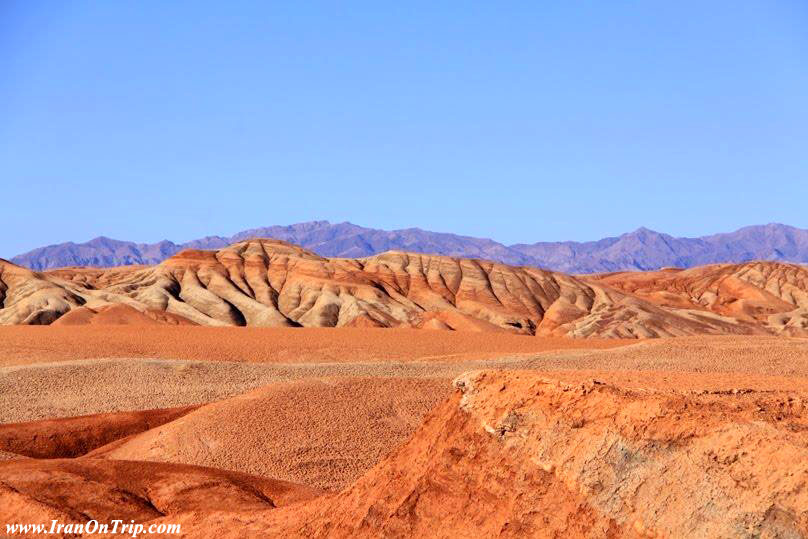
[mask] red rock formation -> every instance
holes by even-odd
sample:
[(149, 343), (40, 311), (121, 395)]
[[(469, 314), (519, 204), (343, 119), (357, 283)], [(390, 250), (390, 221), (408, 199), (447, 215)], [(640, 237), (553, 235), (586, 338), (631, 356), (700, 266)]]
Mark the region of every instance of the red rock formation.
[[(132, 519), (139, 523), (180, 524), (186, 537), (624, 537), (801, 537), (808, 534), (808, 401), (804, 392), (737, 388), (714, 390), (631, 389), (595, 380), (565, 382), (531, 371), (479, 371), (460, 376), (450, 397), (431, 412), (409, 440), (339, 494), (248, 475), (181, 464), (92, 459), (19, 460), (9, 453), (0, 456), (0, 486), (0, 523)], [(257, 392), (234, 399), (230, 409), (246, 408)]]
[(0, 323), (49, 323), (63, 316), (63, 323), (190, 323), (216, 325), (335, 327), (407, 327), (485, 331), (502, 330), (526, 334), (581, 337), (655, 337), (703, 334), (808, 334), (808, 281), (804, 267), (777, 263), (760, 263), (735, 266), (709, 266), (681, 272), (624, 273), (582, 278), (526, 267), (514, 267), (486, 261), (397, 252), (390, 252), (362, 259), (327, 259), (290, 244), (272, 240), (247, 240), (216, 251), (185, 250), (157, 266), (121, 268), (107, 270), (65, 269), (39, 274), (0, 262), (0, 289), (5, 300), (0, 311)]
[(808, 334), (808, 268), (800, 265), (772, 262), (752, 262), (743, 264), (724, 264), (707, 266), (685, 270), (666, 270), (655, 272), (622, 272), (598, 276), (600, 282), (666, 308), (686, 309), (695, 312), (711, 313), (757, 326), (770, 333), (796, 336)]
[[(196, 520), (180, 516), (185, 532), (195, 535), (215, 531), (217, 536), (354, 537), (801, 537), (808, 533), (808, 424), (805, 397), (783, 393), (742, 391), (691, 394), (668, 391), (628, 390), (595, 381), (570, 385), (529, 372), (477, 372), (456, 379), (457, 393), (432, 413), (410, 441), (345, 491), (304, 504), (248, 516), (222, 512)], [(227, 522), (239, 522), (238, 532), (228, 530)]]

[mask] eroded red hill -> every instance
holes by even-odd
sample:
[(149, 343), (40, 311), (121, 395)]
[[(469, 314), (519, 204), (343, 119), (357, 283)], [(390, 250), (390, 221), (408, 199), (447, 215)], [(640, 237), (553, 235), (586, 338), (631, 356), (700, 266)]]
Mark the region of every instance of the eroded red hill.
[(236, 537), (226, 526), (238, 518), (239, 533), (296, 537), (800, 537), (808, 533), (808, 424), (805, 395), (747, 390), (699, 393), (629, 390), (596, 381), (571, 385), (528, 372), (476, 372), (456, 379), (457, 392), (429, 416), (410, 441), (345, 491), (296, 506), (249, 516), (220, 512), (198, 520), (180, 517), (191, 535), (215, 530), (218, 535)]
[(37, 273), (0, 261), (0, 323), (5, 324), (194, 324), (214, 326), (323, 327), (401, 327), (495, 331), (551, 336), (627, 338), (725, 334), (808, 334), (808, 271), (802, 266), (769, 262), (710, 266), (688, 270), (582, 277), (485, 261), (391, 251), (362, 259), (327, 259), (293, 245), (275, 240), (247, 240), (216, 251), (185, 250), (154, 267), (137, 266), (105, 270), (70, 268)]

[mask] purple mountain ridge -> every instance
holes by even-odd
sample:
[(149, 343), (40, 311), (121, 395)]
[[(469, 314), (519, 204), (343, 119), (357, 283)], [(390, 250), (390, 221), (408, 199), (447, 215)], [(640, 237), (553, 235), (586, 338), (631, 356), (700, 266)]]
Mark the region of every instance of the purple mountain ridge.
[(570, 273), (594, 273), (627, 270), (652, 270), (664, 267), (688, 267), (721, 262), (742, 262), (752, 260), (772, 260), (808, 263), (808, 230), (777, 224), (750, 226), (732, 232), (694, 238), (675, 237), (643, 228), (619, 236), (588, 242), (541, 242), (530, 244), (505, 245), (490, 239), (427, 231), (417, 228), (388, 231), (363, 227), (346, 222), (313, 221), (285, 226), (273, 226), (242, 231), (230, 237), (210, 236), (179, 244), (166, 240), (152, 244), (128, 242), (101, 237), (79, 244), (71, 242), (42, 247), (12, 258), (13, 263), (35, 270), (43, 270), (68, 266), (108, 267), (135, 264), (156, 264), (186, 248), (216, 249), (244, 239), (258, 237), (275, 238), (293, 243), (327, 257), (360, 258), (391, 250), (397, 250), (499, 261), (511, 265), (535, 266)]

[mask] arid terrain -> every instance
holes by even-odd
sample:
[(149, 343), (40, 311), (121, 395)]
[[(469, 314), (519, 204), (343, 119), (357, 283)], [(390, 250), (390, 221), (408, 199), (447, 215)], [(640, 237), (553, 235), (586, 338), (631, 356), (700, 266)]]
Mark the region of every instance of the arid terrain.
[[(8, 524), (132, 521), (146, 525), (179, 524), (187, 537), (808, 537), (808, 362), (806, 270), (800, 266), (767, 262), (581, 276), (446, 257), (391, 253), (365, 259), (325, 259), (284, 242), (246, 241), (219, 251), (185, 251), (157, 266), (104, 269), (68, 268), (37, 273), (3, 262), (0, 340), (0, 535)], [(81, 528), (50, 536), (91, 536)]]
[(0, 395), (0, 539), (275, 539), (808, 539), (808, 0), (757, 2), (208, 2), (103, 1), (51, 2), (0, 0)]
[(808, 270), (804, 266), (768, 261), (706, 266), (685, 270), (576, 276), (528, 267), (509, 266), (488, 261), (392, 251), (361, 259), (329, 259), (279, 240), (247, 240), (213, 251), (186, 249), (157, 265), (105, 269), (65, 268), (39, 273), (0, 260), (0, 324), (111, 325), (125, 324), (278, 327), (405, 327), (440, 330), (499, 331), (540, 336), (634, 338), (732, 334), (808, 336)]
[(808, 533), (808, 440), (808, 340), (781, 336), (707, 336), (637, 340), (584, 340), (492, 333), (366, 328), (220, 328), (136, 325), (108, 326), (1, 327), (0, 416), (0, 523), (128, 519), (146, 523), (180, 523), (186, 536), (369, 537), (533, 537), (801, 537)]

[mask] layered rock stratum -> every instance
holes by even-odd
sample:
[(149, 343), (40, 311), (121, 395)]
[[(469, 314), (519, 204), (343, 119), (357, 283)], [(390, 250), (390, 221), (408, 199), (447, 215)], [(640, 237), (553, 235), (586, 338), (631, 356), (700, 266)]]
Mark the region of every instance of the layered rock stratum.
[(359, 259), (327, 258), (281, 240), (254, 239), (242, 241), (218, 250), (187, 249), (157, 265), (105, 269), (73, 268), (36, 272), (0, 260), (0, 324), (195, 324), (216, 326), (305, 327), (403, 327), (511, 332), (544, 336), (634, 338), (713, 334), (783, 334), (795, 336), (808, 334), (808, 269), (799, 265), (771, 262), (708, 266), (682, 271), (628, 272), (578, 277), (529, 267), (510, 266), (489, 261), (393, 251)]

